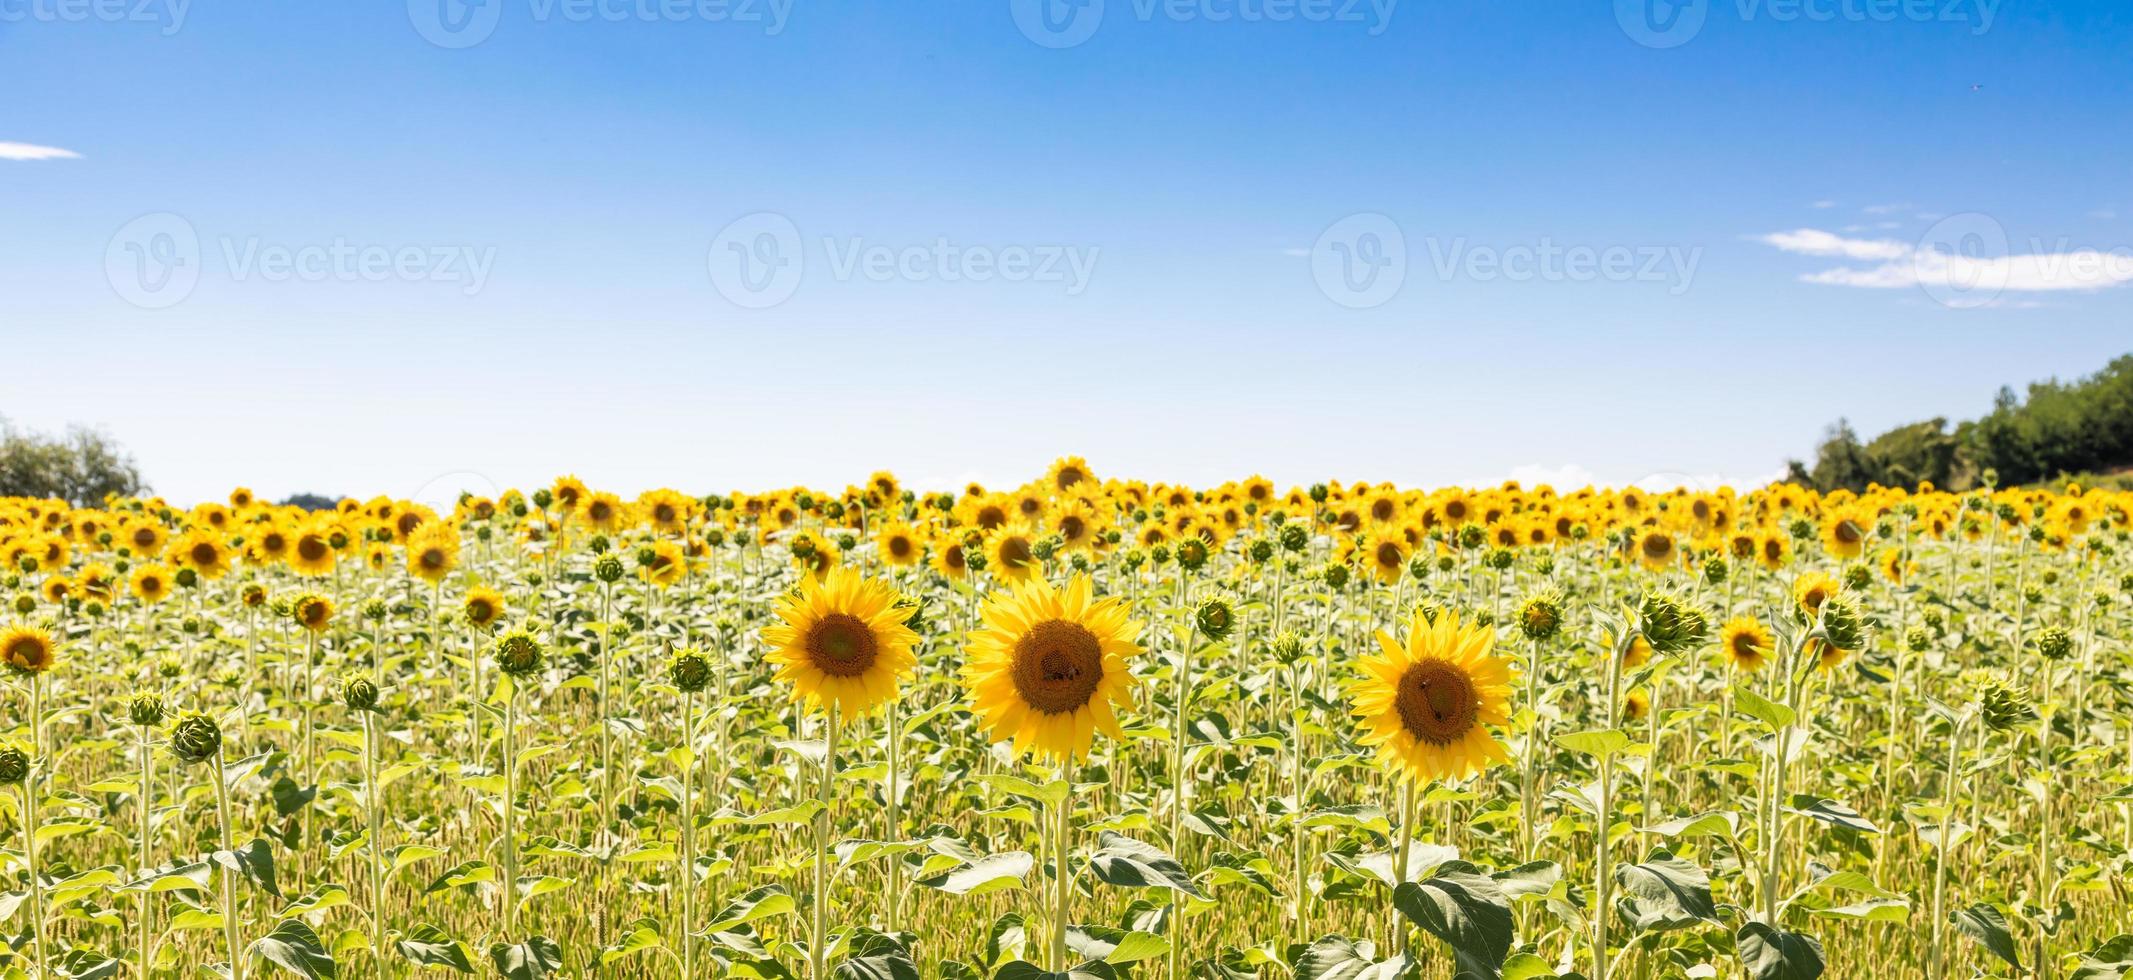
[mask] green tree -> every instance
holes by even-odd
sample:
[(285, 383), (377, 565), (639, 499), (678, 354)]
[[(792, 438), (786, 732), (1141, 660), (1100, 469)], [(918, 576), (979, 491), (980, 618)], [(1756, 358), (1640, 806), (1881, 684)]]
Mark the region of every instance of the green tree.
[(147, 489), (132, 458), (108, 435), (96, 429), (72, 426), (62, 439), (21, 430), (0, 416), (0, 498), (9, 496), (63, 499), (76, 506), (100, 506), (109, 495), (137, 496)]

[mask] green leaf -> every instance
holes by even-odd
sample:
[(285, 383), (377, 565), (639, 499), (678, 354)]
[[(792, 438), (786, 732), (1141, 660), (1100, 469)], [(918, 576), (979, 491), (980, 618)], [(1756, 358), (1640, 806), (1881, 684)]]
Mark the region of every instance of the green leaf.
[(1619, 753), (1630, 744), (1630, 736), (1618, 729), (1599, 729), (1572, 733), (1556, 736), (1553, 740), (1556, 745), (1570, 751), (1599, 757), (1603, 757)]
[(1100, 962), (1088, 962), (1074, 967), (1065, 972), (1051, 972), (1023, 960), (1016, 960), (1005, 965), (993, 974), (994, 980), (1117, 980), (1117, 973), (1109, 966)]
[(1018, 887), (1034, 865), (1034, 857), (1026, 851), (1012, 851), (982, 857), (976, 862), (949, 873), (919, 879), (914, 884), (956, 895), (979, 895), (1002, 889)]
[(1190, 876), (1176, 859), (1156, 847), (1106, 830), (1099, 837), (1099, 850), (1089, 858), (1092, 869), (1098, 878), (1106, 883), (1127, 887), (1155, 887), (1166, 888), (1197, 898), (1205, 897)]
[(774, 916), (789, 914), (795, 909), (795, 901), (782, 885), (771, 884), (758, 887), (727, 904), (703, 931), (707, 933), (729, 932), (741, 926)]
[(521, 908), (537, 897), (565, 889), (574, 883), (574, 879), (555, 876), (539, 875), (541, 876), (521, 876), (514, 885)]
[(1170, 948), (1169, 940), (1148, 932), (1130, 931), (1121, 937), (1115, 947), (1104, 958), (1104, 962), (1115, 965), (1137, 962), (1166, 954)]
[(235, 851), (216, 851), (210, 856), (215, 862), (235, 871), (275, 898), (283, 898), (276, 882), (275, 865), (270, 843), (263, 838), (255, 838)]
[(278, 913), (277, 918), (284, 918), (316, 912), (348, 904), (350, 900), (349, 892), (342, 886), (337, 884), (323, 884), (290, 903)]
[(1690, 838), (1702, 836), (1719, 836), (1730, 840), (1735, 838), (1738, 830), (1740, 815), (1734, 811), (1711, 811), (1693, 816), (1671, 820), (1643, 828), (1644, 832), (1675, 838)]
[(978, 781), (996, 790), (1048, 806), (1059, 804), (1067, 798), (1070, 788), (1066, 780), (1053, 780), (1041, 786), (1029, 780), (1006, 774), (990, 774), (979, 777)]
[(1375, 960), (1375, 947), (1371, 942), (1350, 940), (1341, 936), (1329, 936), (1315, 941), (1297, 960), (1295, 966), (1295, 980), (1406, 980), (1418, 974), (1418, 963), (1404, 953), (1383, 961)]
[(254, 958), (262, 958), (306, 980), (329, 980), (337, 976), (336, 965), (311, 927), (297, 919), (287, 919), (278, 924), (268, 935), (254, 942), (249, 949)]
[(604, 966), (634, 954), (663, 947), (661, 924), (657, 919), (643, 918), (631, 924), (619, 943), (604, 948), (600, 955), (600, 963)]
[(406, 868), (420, 861), (446, 854), (446, 850), (417, 844), (410, 844), (394, 848), (390, 853), (388, 876), (395, 875)]
[(1821, 944), (1811, 936), (1779, 930), (1765, 923), (1752, 921), (1744, 924), (1735, 935), (1736, 951), (1745, 973), (1754, 980), (1814, 980), (1823, 973), (1824, 965)]
[(419, 965), (430, 967), (442, 967), (470, 974), (475, 972), (471, 949), (463, 942), (450, 936), (434, 925), (421, 924), (395, 942), (395, 947), (402, 957)]
[(513, 945), (499, 943), (491, 946), (489, 952), (491, 961), (508, 980), (535, 980), (562, 968), (562, 951), (556, 943), (544, 936), (537, 935), (528, 938), (524, 943)]
[(1950, 914), (1950, 919), (1959, 931), (1975, 940), (1989, 952), (2019, 971), (2023, 968), (2004, 914), (1995, 906), (1980, 902), (1965, 909), (1954, 910)]
[[(1389, 887), (1400, 885), (1396, 852), (1392, 850), (1368, 852), (1351, 858), (1338, 853), (1328, 854), (1327, 859), (1344, 870), (1373, 878)], [(1409, 847), (1407, 871), (1405, 880), (1411, 882), (1423, 880), (1445, 863), (1459, 859), (1460, 853), (1457, 847), (1412, 841)]]
[(1394, 904), (1401, 914), (1450, 946), (1462, 971), (1493, 980), (1499, 975), (1513, 938), (1513, 919), (1508, 897), (1500, 885), (1472, 866), (1458, 861), (1428, 880), (1400, 884), (1394, 894)]
[(1621, 866), (1616, 871), (1616, 878), (1625, 890), (1625, 903), (1632, 926), (1640, 932), (1679, 929), (1705, 922), (1717, 922), (1717, 912), (1711, 895), (1709, 876), (1696, 865), (1676, 857), (1665, 849), (1654, 850), (1646, 862)]
[(1812, 818), (1822, 822), (1867, 834), (1880, 834), (1879, 829), (1871, 822), (1862, 817), (1857, 811), (1845, 804), (1825, 798), (1807, 795), (1796, 794), (1791, 797), (1791, 805), (1786, 808), (1787, 812)]
[(425, 895), (433, 894), (455, 888), (470, 889), (486, 884), (493, 884), (497, 881), (494, 867), (483, 861), (468, 861), (451, 868), (432, 881), (424, 890)]
[(849, 958), (837, 964), (831, 974), (839, 980), (921, 980), (918, 969), (907, 953), (898, 951)]
[(2133, 973), (2133, 935), (2120, 934), (2090, 952), (2083, 954), (2069, 980), (2123, 980)]
[(1734, 703), (1737, 708), (1760, 721), (1773, 732), (1790, 727), (1796, 719), (1796, 712), (1789, 706), (1768, 700), (1746, 686), (1735, 686), (1733, 690)]

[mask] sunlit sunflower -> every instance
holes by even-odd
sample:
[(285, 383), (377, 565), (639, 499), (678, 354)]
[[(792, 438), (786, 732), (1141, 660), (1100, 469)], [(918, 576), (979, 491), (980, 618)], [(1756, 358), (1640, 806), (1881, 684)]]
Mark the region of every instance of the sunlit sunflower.
[(1752, 672), (1759, 670), (1767, 663), (1773, 649), (1774, 641), (1771, 632), (1752, 616), (1735, 617), (1725, 623), (1721, 630), (1720, 651), (1724, 661), (1734, 669)]
[(1788, 537), (1775, 531), (1765, 531), (1758, 535), (1756, 558), (1759, 564), (1767, 570), (1775, 571), (1781, 568), (1791, 559), (1791, 547)]
[(483, 586), (476, 586), (468, 591), (462, 602), (462, 615), (465, 622), (476, 629), (486, 630), (494, 627), (503, 617), (506, 609), (504, 597), (496, 590)]
[(250, 540), (247, 546), (247, 559), (254, 565), (269, 566), (287, 561), (293, 550), (293, 536), (277, 523), (270, 521), (254, 526), (249, 533)]
[(1094, 598), (1089, 577), (1076, 574), (1062, 591), (1041, 578), (1030, 578), (1011, 591), (994, 592), (982, 610), (983, 626), (971, 634), (962, 676), (975, 712), (992, 741), (1012, 741), (1016, 752), (1067, 762), (1086, 757), (1098, 729), (1115, 738), (1123, 737), (1114, 709), (1129, 704), (1134, 683), (1127, 659), (1139, 654), (1140, 624), (1131, 620), (1127, 606), (1116, 597)]
[(55, 654), (52, 636), (45, 629), (24, 625), (14, 625), (0, 633), (0, 659), (13, 671), (26, 674), (42, 673), (52, 666)]
[(1883, 577), (1892, 584), (1901, 585), (1919, 569), (1917, 563), (1907, 560), (1902, 547), (1887, 547), (1878, 554), (1876, 564)]
[(932, 567), (946, 578), (958, 581), (968, 578), (969, 570), (962, 541), (952, 535), (942, 537), (936, 542)]
[(1035, 534), (1028, 524), (1014, 522), (995, 529), (985, 536), (984, 547), (988, 570), (1006, 581), (1019, 582), (1041, 572), (1041, 564), (1035, 555)]
[(580, 522), (600, 532), (613, 532), (623, 523), (627, 510), (622, 501), (613, 493), (599, 492), (583, 499), (578, 509)]
[(1656, 528), (1648, 528), (1637, 536), (1634, 545), (1636, 560), (1648, 570), (1662, 571), (1674, 564), (1679, 559), (1679, 551), (1672, 533)]
[(292, 619), (301, 627), (313, 633), (323, 632), (330, 623), (335, 613), (335, 608), (331, 600), (324, 596), (314, 593), (304, 593), (293, 600), (289, 608)]
[(288, 566), (300, 575), (313, 576), (322, 576), (332, 573), (337, 563), (338, 554), (331, 544), (329, 527), (322, 524), (313, 524), (302, 529), (295, 534), (288, 551)]
[(866, 578), (848, 568), (833, 568), (821, 577), (805, 579), (796, 592), (781, 597), (774, 610), (780, 622), (764, 628), (761, 638), (772, 647), (766, 658), (776, 666), (776, 678), (793, 686), (795, 695), (818, 709), (831, 704), (846, 716), (863, 714), (896, 698), (900, 682), (914, 669), (917, 661), (911, 648), (919, 638), (904, 622), (909, 610), (898, 607), (899, 593), (885, 580)]
[(1622, 717), (1625, 722), (1642, 720), (1649, 712), (1651, 707), (1649, 697), (1642, 689), (1629, 691), (1624, 697), (1622, 708)]
[(159, 603), (169, 596), (172, 585), (172, 575), (169, 568), (160, 564), (148, 564), (136, 568), (130, 578), (131, 592), (144, 603)]
[(168, 551), (169, 558), (181, 567), (190, 569), (203, 579), (210, 580), (220, 579), (230, 571), (229, 552), (219, 533), (206, 528), (194, 528), (186, 531), (171, 541)]
[(62, 576), (54, 575), (47, 578), (41, 586), (41, 592), (48, 603), (56, 605), (63, 603), (70, 597), (73, 591), (73, 582)]
[(163, 526), (150, 520), (136, 520), (125, 524), (116, 540), (131, 550), (134, 555), (146, 558), (152, 558), (160, 556), (168, 539), (167, 533)]
[(1838, 593), (1840, 585), (1834, 578), (1822, 572), (1810, 572), (1800, 576), (1794, 583), (1793, 596), (1801, 610), (1810, 617), (1814, 616), (1828, 598)]
[(432, 584), (439, 583), (457, 567), (461, 543), (457, 532), (448, 524), (434, 523), (422, 526), (407, 543), (407, 568), (410, 574)]
[(1841, 508), (1825, 516), (1821, 529), (1821, 540), (1826, 550), (1835, 557), (1846, 559), (1856, 558), (1862, 553), (1871, 530), (1871, 519), (1850, 508)]
[(1401, 535), (1395, 534), (1383, 535), (1367, 545), (1368, 558), (1367, 567), (1379, 583), (1396, 584), (1406, 572), (1410, 551)]
[(679, 583), (688, 571), (687, 557), (682, 547), (676, 542), (662, 540), (651, 546), (652, 562), (641, 567), (640, 574), (645, 581), (654, 586), (663, 589)]
[(875, 541), (880, 558), (884, 563), (893, 567), (909, 567), (924, 558), (924, 547), (911, 528), (902, 522), (890, 522), (883, 525), (876, 535)]
[(1491, 655), (1495, 630), (1462, 623), (1457, 613), (1446, 610), (1431, 618), (1417, 612), (1410, 622), (1404, 643), (1382, 629), (1376, 634), (1380, 650), (1359, 661), (1363, 676), (1349, 687), (1354, 713), (1363, 723), (1362, 743), (1375, 748), (1382, 764), (1416, 782), (1460, 778), (1484, 771), (1494, 761), (1508, 761), (1508, 752), (1485, 726), (1507, 724), (1511, 681), (1510, 662)]
[(1047, 483), (1053, 491), (1062, 493), (1072, 490), (1077, 486), (1094, 483), (1095, 479), (1085, 460), (1078, 456), (1061, 457), (1053, 463), (1047, 475)]

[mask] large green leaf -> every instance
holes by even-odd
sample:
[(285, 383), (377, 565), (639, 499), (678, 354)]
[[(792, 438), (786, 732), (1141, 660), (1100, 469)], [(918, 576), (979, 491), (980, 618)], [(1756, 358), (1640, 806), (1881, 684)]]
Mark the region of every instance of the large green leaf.
[(510, 980), (536, 980), (561, 969), (563, 960), (560, 946), (546, 937), (536, 935), (519, 944), (493, 944), (489, 950), (490, 959), (500, 973)]
[(2096, 949), (2083, 954), (2076, 968), (2070, 976), (2070, 980), (2122, 980), (2133, 975), (2133, 935), (2119, 934)]
[(899, 952), (888, 952), (872, 955), (849, 958), (836, 965), (832, 972), (838, 980), (921, 980), (918, 969), (907, 953)]
[(1100, 962), (1083, 963), (1064, 972), (1053, 972), (1026, 961), (1016, 960), (1005, 965), (993, 974), (994, 980), (1117, 980), (1117, 974), (1111, 967)]
[(1990, 953), (2019, 971), (2023, 967), (2004, 915), (1996, 906), (1979, 902), (1967, 908), (1952, 911), (1949, 917), (1958, 930), (1975, 940)]
[(1297, 960), (1295, 966), (1295, 980), (1408, 980), (1419, 975), (1419, 963), (1404, 953), (1382, 961), (1375, 958), (1375, 948), (1372, 942), (1351, 940), (1341, 936), (1328, 936), (1313, 943)]
[(276, 879), (275, 863), (270, 842), (263, 838), (255, 838), (233, 851), (217, 850), (211, 856), (213, 861), (229, 869), (237, 872), (262, 890), (276, 898), (282, 898)]
[(1167, 888), (1196, 898), (1205, 897), (1177, 859), (1156, 847), (1111, 831), (1104, 831), (1099, 838), (1099, 849), (1090, 858), (1091, 867), (1098, 878), (1108, 884), (1138, 888), (1150, 887)]
[(760, 886), (729, 902), (703, 931), (707, 933), (726, 932), (768, 917), (789, 914), (796, 908), (795, 901), (782, 885), (771, 884)]
[(1665, 849), (1656, 849), (1644, 863), (1624, 865), (1616, 869), (1616, 878), (1625, 890), (1623, 903), (1630, 923), (1639, 931), (1660, 931), (1690, 927), (1702, 922), (1717, 922), (1717, 912), (1711, 894), (1709, 877), (1701, 868), (1677, 857)]
[(393, 944), (401, 956), (410, 961), (426, 967), (440, 967), (470, 974), (475, 972), (471, 949), (463, 942), (447, 934), (434, 925), (420, 924)]
[(1823, 974), (1824, 966), (1821, 944), (1811, 936), (1783, 931), (1761, 922), (1752, 921), (1743, 925), (1735, 935), (1736, 950), (1744, 971), (1754, 980), (1814, 980)]
[(1402, 915), (1451, 946), (1461, 974), (1496, 980), (1512, 943), (1514, 925), (1509, 899), (1499, 883), (1464, 862), (1454, 862), (1429, 879), (1401, 884), (1394, 894), (1394, 904)]
[(281, 922), (266, 936), (254, 942), (249, 949), (253, 957), (263, 959), (307, 980), (329, 980), (337, 976), (336, 964), (314, 931), (299, 919), (289, 919)]
[(913, 884), (938, 890), (955, 895), (974, 895), (1019, 886), (1034, 865), (1034, 857), (1026, 851), (1011, 851), (983, 857), (976, 862), (945, 874), (919, 879)]

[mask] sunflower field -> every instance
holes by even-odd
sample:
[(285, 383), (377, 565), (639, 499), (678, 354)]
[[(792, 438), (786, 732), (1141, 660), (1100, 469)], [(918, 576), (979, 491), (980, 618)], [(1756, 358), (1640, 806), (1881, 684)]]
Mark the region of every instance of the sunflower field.
[(2094, 980), (2133, 976), (2133, 696), (2125, 672), (2133, 626), (2133, 494), (2082, 488), (1801, 490), (1408, 489), (1372, 482), (1283, 489), (1260, 477), (1204, 488), (1100, 479), (1079, 457), (1018, 488), (907, 489), (886, 471), (858, 486), (692, 496), (664, 489), (625, 499), (570, 478), (441, 510), (383, 497), (310, 512), (233, 492), (226, 502), (0, 500), (0, 936), (0, 977), (337, 977), (1150, 978), (1934, 978), (2029, 975)]

